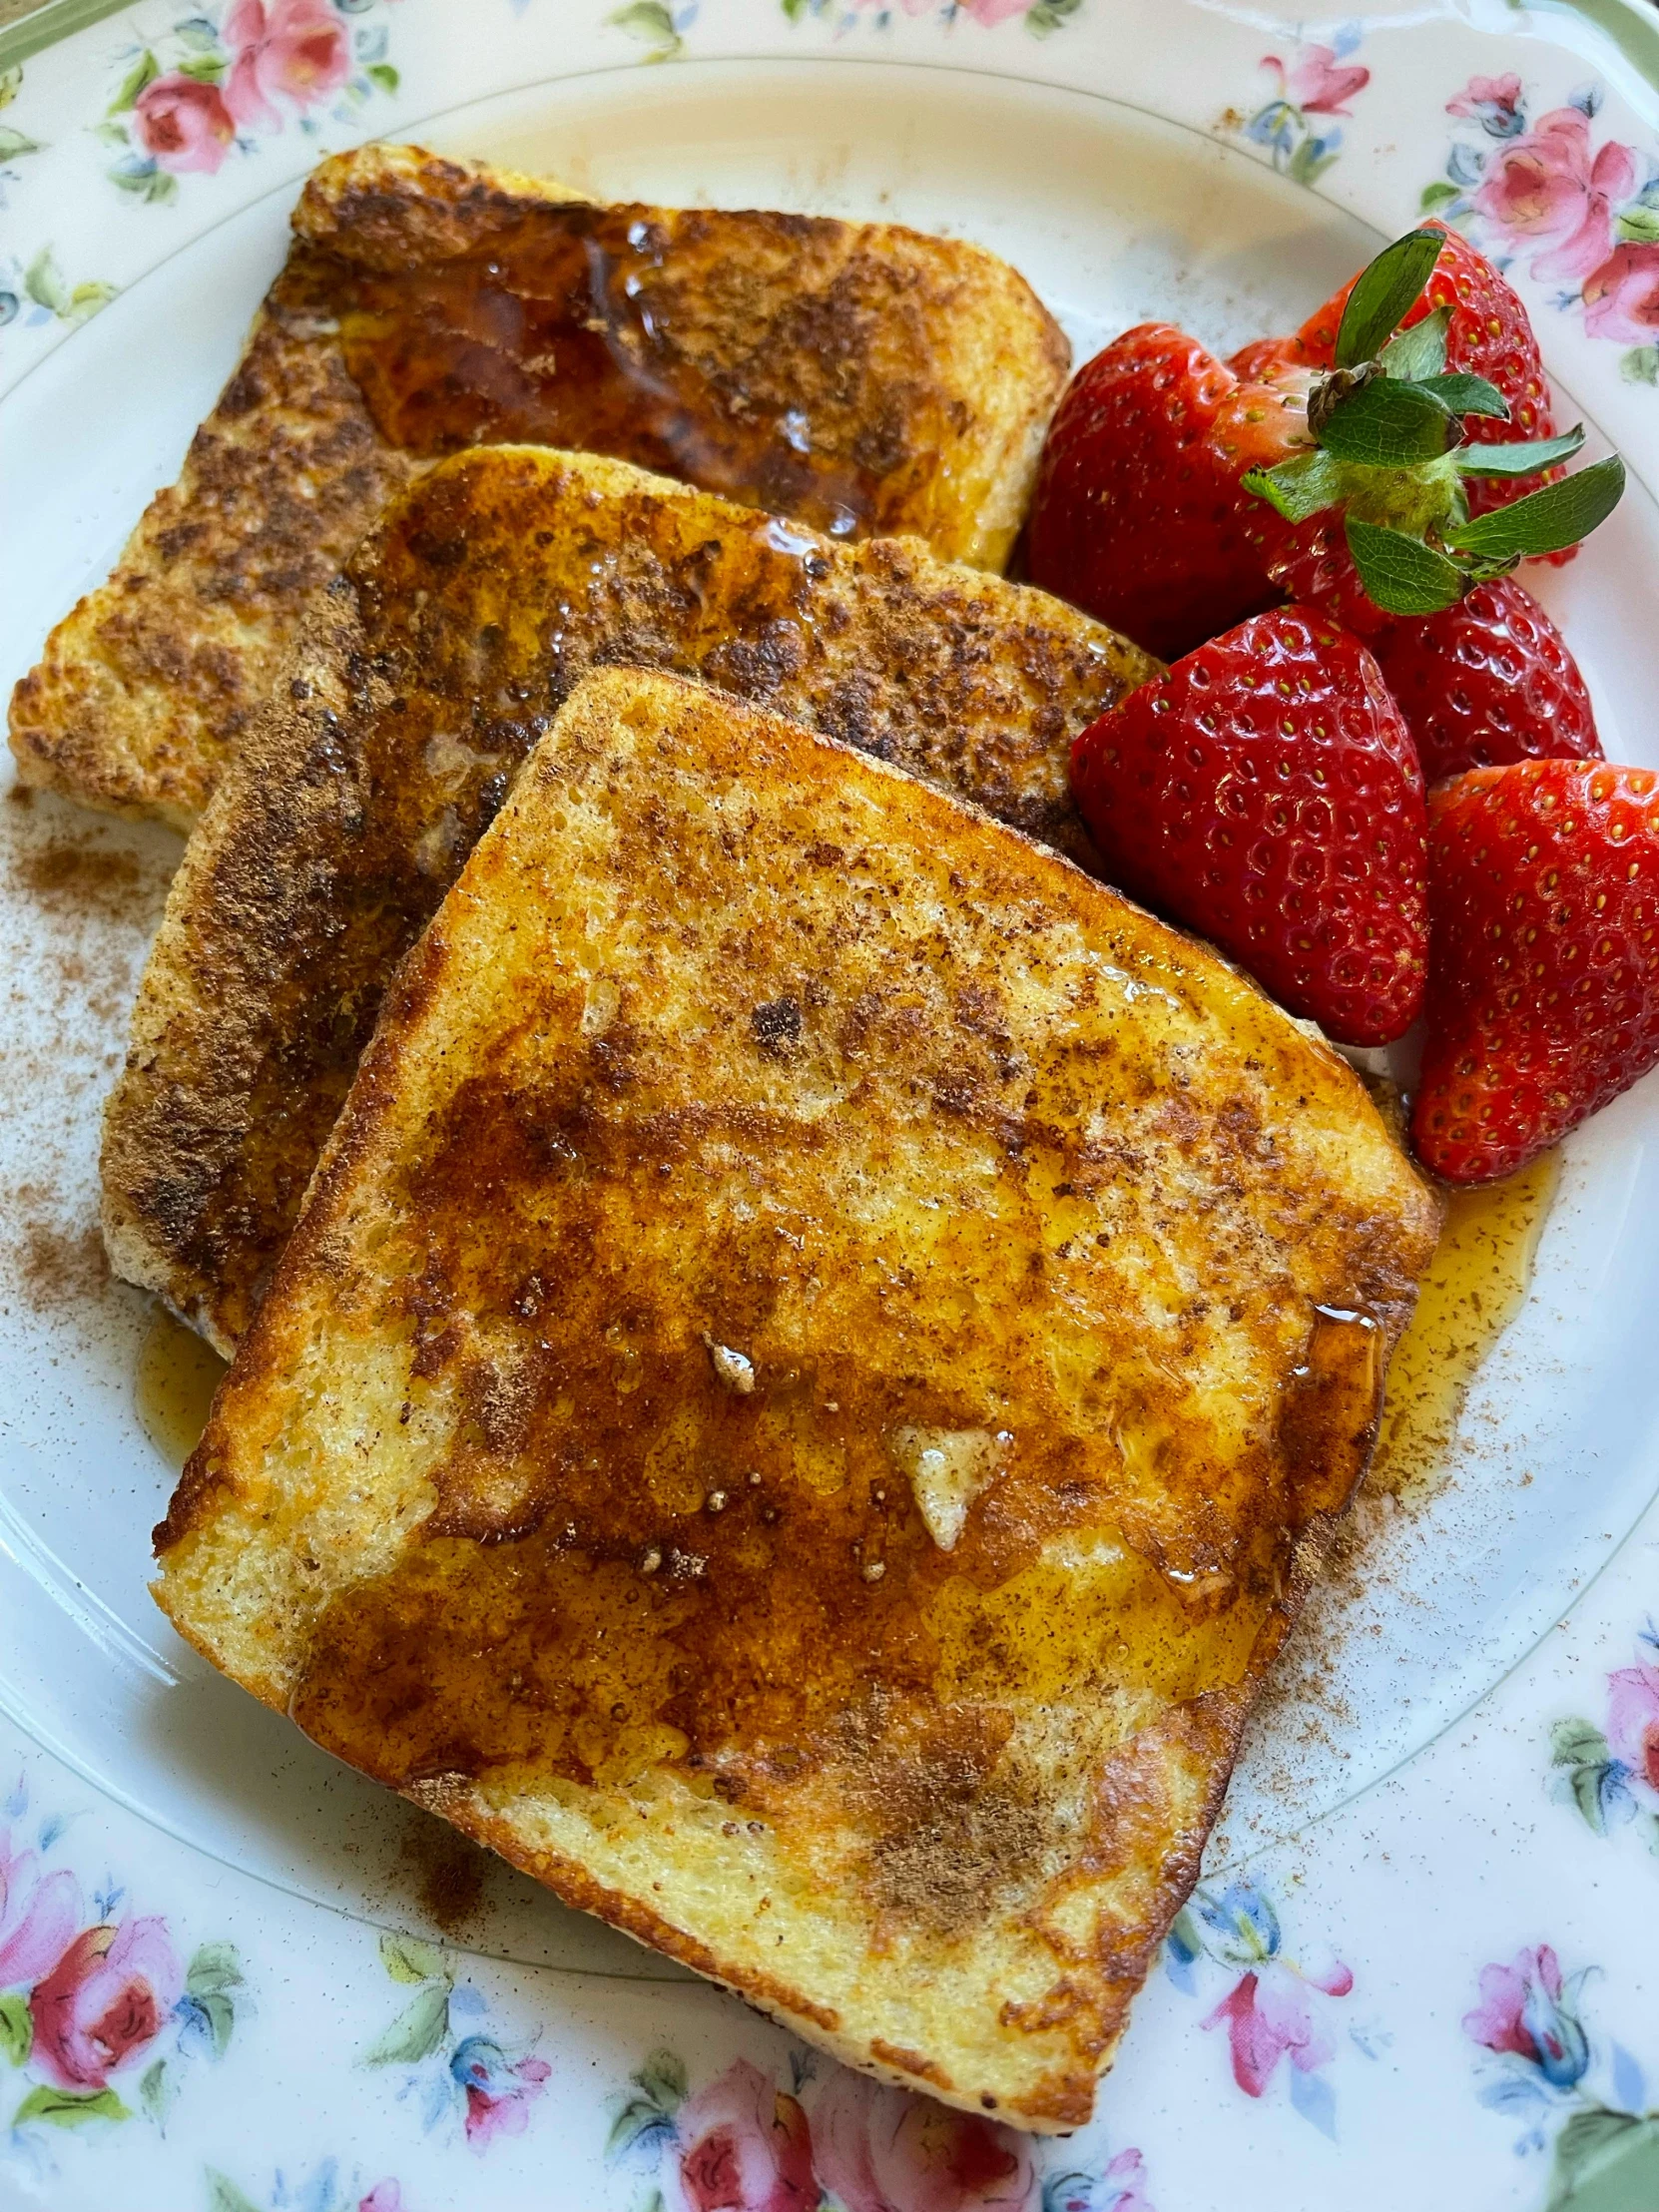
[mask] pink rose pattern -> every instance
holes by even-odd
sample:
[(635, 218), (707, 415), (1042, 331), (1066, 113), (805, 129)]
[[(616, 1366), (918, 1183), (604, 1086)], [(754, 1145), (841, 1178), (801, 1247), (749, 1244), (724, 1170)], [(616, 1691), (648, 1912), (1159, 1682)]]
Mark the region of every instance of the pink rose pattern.
[[(947, 24), (963, 16), (988, 29), (1019, 18), (1030, 32), (1040, 37), (1053, 31), (1079, 12), (1085, 0), (781, 0), (793, 22), (806, 17), (834, 19), (843, 29), (860, 16), (872, 17), (879, 25), (896, 13), (909, 17), (939, 16)], [(671, 11), (665, 0), (661, 13), (677, 32), (697, 9)], [(639, 17), (638, 8), (619, 11), (613, 21)], [(644, 31), (643, 23), (629, 22), (626, 26)]]
[(1631, 380), (1659, 383), (1659, 168), (1636, 148), (1608, 137), (1597, 144), (1594, 125), (1601, 94), (1593, 86), (1530, 121), (1522, 80), (1510, 75), (1472, 78), (1446, 105), (1448, 116), (1478, 127), (1478, 137), (1453, 140), (1444, 180), (1429, 186), (1422, 196), (1422, 208), (1465, 231), (1503, 269), (1513, 265), (1549, 292), (1557, 309), (1582, 313), (1586, 334), (1627, 348), (1622, 367)]
[(1654, 1853), (1659, 1856), (1659, 1627), (1651, 1618), (1637, 1635), (1637, 1663), (1609, 1673), (1604, 1727), (1580, 1718), (1558, 1721), (1550, 1733), (1556, 1796), (1575, 1808), (1595, 1834), (1604, 1836), (1625, 1824), (1636, 1824)]
[(170, 34), (128, 54), (125, 73), (101, 132), (123, 151), (108, 173), (115, 185), (143, 200), (162, 202), (176, 196), (180, 176), (216, 173), (234, 152), (251, 150), (259, 136), (280, 133), (291, 118), (309, 132), (323, 111), (338, 123), (352, 124), (374, 93), (396, 92), (399, 73), (384, 59), (390, 41), (385, 23), (364, 20), (364, 8), (330, 0), (229, 0), (228, 6), (204, 8), (180, 19)]
[(119, 1926), (105, 1923), (80, 1933), (30, 1995), (36, 2064), (65, 2090), (97, 2092), (105, 2088), (111, 2075), (149, 2048), (183, 1993), (183, 1973), (161, 1919), (145, 1917)]
[(457, 1980), (452, 1962), (438, 1946), (410, 1936), (384, 1935), (379, 1945), (381, 1959), (392, 1979), (415, 1988), (413, 1995), (362, 2057), (366, 2067), (405, 2069), (404, 2093), (415, 2095), (428, 2132), (445, 2125), (480, 2156), (494, 2141), (525, 2134), (552, 2072), (549, 2063), (535, 2052), (536, 2037), (509, 2049), (489, 2030), (486, 1996), (472, 1981)]
[(757, 2212), (816, 2212), (820, 2194), (814, 2174), (812, 2142), (806, 2116), (798, 2099), (780, 2090), (750, 2062), (739, 2059), (721, 2077), (684, 2103), (678, 2134), (683, 2145), (676, 2180), (691, 2212), (722, 2212), (725, 2207), (742, 2206)]
[(135, 128), (146, 153), (161, 167), (176, 174), (194, 172), (215, 173), (235, 139), (235, 119), (217, 87), (175, 73), (155, 79), (138, 94), (134, 103)]
[(19, 1841), (29, 1806), (27, 1787), (21, 1780), (0, 1811), (0, 2070), (21, 2074), (21, 2096), (13, 2104), (13, 2083), (0, 2092), (12, 2130), (65, 2128), (132, 2117), (129, 2094), (158, 2122), (166, 2114), (185, 2064), (203, 2055), (222, 2056), (231, 2038), (242, 1975), (236, 1952), (228, 1943), (204, 1943), (185, 1966), (163, 1917), (122, 1913), (123, 1891), (111, 1884), (94, 1897), (90, 1915), (81, 1880), (71, 1868), (48, 1863), (64, 1832), (61, 1820), (45, 1820), (29, 1847)]
[[(346, 2174), (335, 2159), (327, 2159), (300, 2178), (278, 2173), (263, 2202), (276, 2212), (416, 2212), (416, 2208), (405, 2200), (398, 2181), (387, 2177), (366, 2188), (360, 2171)], [(246, 2207), (248, 2212), (255, 2212), (255, 2199), (226, 2174), (210, 2167), (204, 2175), (208, 2196), (215, 2205)]]
[(684, 2064), (672, 2050), (657, 2051), (631, 2076), (631, 2093), (616, 2107), (606, 2155), (651, 2167), (668, 2212), (819, 2212), (828, 2192), (845, 2212), (1152, 2212), (1140, 2151), (1125, 2149), (1095, 2171), (1080, 2170), (1064, 2144), (1048, 2145), (975, 2113), (962, 2112), (832, 2065), (803, 2048), (792, 2057), (788, 2088), (747, 2059), (737, 2059), (711, 2083), (691, 2094)]
[(819, 2176), (850, 2212), (1024, 2212), (1036, 2202), (1037, 2177), (1029, 2139), (980, 2117), (837, 2068), (815, 2103), (813, 2122)]
[(1333, 33), (1330, 43), (1303, 43), (1287, 56), (1264, 55), (1260, 67), (1274, 78), (1277, 92), (1243, 124), (1243, 137), (1270, 150), (1275, 167), (1297, 182), (1313, 185), (1337, 161), (1343, 142), (1342, 130), (1334, 119), (1352, 117), (1354, 100), (1371, 84), (1371, 69), (1355, 59), (1362, 40), (1358, 28), (1346, 27)]
[[(1307, 1950), (1295, 1958), (1286, 1949), (1280, 1914), (1265, 1892), (1249, 1879), (1237, 1878), (1219, 1890), (1200, 1886), (1174, 1924), (1165, 1944), (1165, 1965), (1171, 1979), (1188, 1994), (1198, 1994), (1200, 1966), (1219, 1965), (1236, 1978), (1201, 2022), (1204, 2030), (1225, 2030), (1231, 2071), (1236, 2086), (1251, 2098), (1264, 2098), (1284, 2066), (1292, 2107), (1324, 2132), (1336, 2137), (1336, 2096), (1321, 2072), (1336, 2057), (1347, 2021), (1334, 2005), (1353, 1994), (1353, 1971), (1328, 1949)], [(1366, 2038), (1356, 2029), (1347, 2038), (1372, 2055)]]
[[(911, 18), (934, 17), (947, 27), (963, 17), (988, 30), (1018, 19), (1032, 36), (1046, 37), (1080, 12), (1086, 0), (778, 0), (792, 24), (807, 19), (831, 21), (837, 33), (848, 31), (861, 21), (883, 29), (897, 16)], [(628, 0), (605, 17), (610, 25), (640, 41), (646, 49), (642, 59), (657, 63), (679, 56), (685, 49), (685, 35), (699, 15), (702, 0)]]
[(345, 25), (327, 0), (234, 0), (224, 22), (224, 39), (234, 57), (226, 89), (226, 105), (236, 122), (251, 129), (280, 131), (283, 119), (276, 103), (280, 98), (297, 114), (337, 93), (350, 75), (350, 51)]
[(1580, 2201), (1580, 2184), (1595, 2183), (1582, 2201), (1633, 2207), (1659, 2201), (1659, 2139), (1641, 2065), (1622, 2045), (1592, 2036), (1582, 2016), (1582, 1992), (1588, 1969), (1565, 1973), (1553, 1945), (1541, 1942), (1479, 1969), (1477, 2003), (1462, 2016), (1463, 2033), (1478, 2047), (1479, 2101), (1525, 2128), (1514, 2148), (1521, 2154), (1543, 2151), (1553, 2143), (1548, 2202), (1554, 2207)]

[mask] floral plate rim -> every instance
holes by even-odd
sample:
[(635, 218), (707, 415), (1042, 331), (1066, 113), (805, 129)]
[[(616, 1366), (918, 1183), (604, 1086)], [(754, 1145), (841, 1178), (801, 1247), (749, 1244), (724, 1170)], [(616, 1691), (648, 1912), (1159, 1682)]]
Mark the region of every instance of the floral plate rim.
[[(1519, 1722), (1462, 1714), (1410, 1758), (1428, 1788), (1375, 1785), (1308, 1834), (1266, 1844), (1197, 1891), (1141, 2003), (1146, 2026), (1096, 2127), (1070, 2145), (1011, 2144), (977, 2115), (946, 2119), (830, 2069), (713, 1994), (550, 1965), (524, 1971), (490, 1951), (389, 1934), (380, 1919), (332, 1911), (232, 1866), (66, 1776), (34, 1743), (21, 1748), (38, 1807), (19, 1806), (1, 1847), (0, 1987), (0, 2205), (11, 2172), (40, 2174), (53, 2204), (100, 2212), (119, 2168), (178, 2212), (437, 2212), (441, 2205), (581, 2203), (584, 2212), (831, 2212), (825, 2191), (846, 2212), (1215, 2212), (1182, 2153), (1189, 2096), (1214, 2106), (1204, 2137), (1243, 2158), (1242, 2206), (1281, 2167), (1281, 2212), (1322, 2201), (1328, 2151), (1352, 2174), (1400, 2122), (1395, 2086), (1437, 2100), (1446, 2160), (1423, 2201), (1477, 2207), (1563, 2203), (1602, 2172), (1651, 2179), (1659, 2162), (1652, 2023), (1634, 2012), (1641, 1964), (1615, 1942), (1619, 1906), (1646, 1914), (1659, 1819), (1659, 1633), (1629, 1634), (1649, 1608), (1656, 1519), (1610, 1550), (1573, 1604), (1574, 1684), (1534, 1646), (1487, 1693)], [(1544, 1895), (1519, 1856), (1425, 1943), (1435, 1900), (1387, 1886), (1418, 1823), (1436, 1865), (1455, 1861), (1457, 1830), (1435, 1820), (1440, 1795), (1470, 1833), (1543, 1831), (1560, 1874)], [(1317, 173), (1332, 157), (1342, 92), (1285, 68), (1254, 140), (1256, 154)], [(1452, 110), (1494, 169), (1531, 128), (1515, 101), (1488, 119)], [(124, 0), (56, 0), (19, 26), (97, 24)], [(1403, 1925), (1434, 1962), (1402, 1987), (1396, 1935)], [(549, 2200), (545, 2162), (564, 2129), (572, 2169)], [(13, 1735), (0, 1720), (0, 1820)], [(1382, 2168), (1400, 2182), (1409, 2163), (1385, 2148)], [(1588, 145), (1589, 109), (1567, 152)]]

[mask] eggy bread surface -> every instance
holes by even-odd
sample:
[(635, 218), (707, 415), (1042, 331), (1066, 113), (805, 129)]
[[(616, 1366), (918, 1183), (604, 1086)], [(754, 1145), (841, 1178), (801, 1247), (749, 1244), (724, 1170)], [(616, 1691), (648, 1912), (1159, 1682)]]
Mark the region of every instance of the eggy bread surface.
[(1068, 797), (1069, 738), (1158, 667), (1115, 635), (1042, 593), (934, 560), (914, 539), (845, 546), (602, 457), (493, 446), (455, 457), (413, 487), (318, 604), (273, 708), (229, 771), (180, 870), (140, 994), (126, 1071), (109, 1107), (104, 1158), (105, 1224), (116, 1272), (161, 1292), (227, 1352), (247, 1327), (372, 1025), (388, 972), (427, 920), (560, 701), (590, 667), (626, 661), (694, 674), (923, 775), (1086, 861), (1092, 851)]
[(1435, 1241), (1436, 1211), (1350, 1069), (1227, 965), (1012, 830), (822, 737), (675, 678), (618, 669), (592, 676), (566, 704), (396, 980), (291, 1242), (159, 1533), (161, 1604), (208, 1657), (340, 1756), (429, 1806), (585, 1908), (723, 1981), (847, 2060), (1040, 2130), (1082, 2123), (1153, 1952), (1192, 1880), (1255, 1691), (1369, 1454), (1386, 1355)]
[(257, 319), (244, 360), (192, 444), (178, 483), (156, 494), (109, 581), (77, 604), (14, 693), (9, 727), (21, 777), (101, 807), (191, 824), (277, 674), (308, 596), (330, 577), (395, 492), (437, 457), (478, 441), (532, 439), (614, 453), (845, 537), (914, 532), (943, 557), (1000, 568), (1022, 519), (1041, 438), (1069, 364), (1065, 339), (1022, 277), (985, 251), (898, 228), (775, 214), (598, 206), (552, 183), (438, 159), (413, 147), (369, 146), (321, 163), (293, 214), (294, 245)]

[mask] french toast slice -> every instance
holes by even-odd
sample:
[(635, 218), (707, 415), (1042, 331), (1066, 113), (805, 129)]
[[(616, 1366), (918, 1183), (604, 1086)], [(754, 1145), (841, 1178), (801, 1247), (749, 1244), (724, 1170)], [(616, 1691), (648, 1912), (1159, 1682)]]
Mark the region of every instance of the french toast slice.
[(572, 694), (397, 977), (290, 1242), (158, 1533), (159, 1603), (201, 1653), (331, 1751), (502, 1853), (567, 1899), (733, 1988), (848, 2062), (1040, 2131), (1083, 2123), (1149, 1960), (1194, 1878), (1248, 1710), (1368, 1459), (1387, 1355), (1435, 1242), (1437, 1211), (1350, 1069), (1228, 965), (1013, 830), (866, 757), (679, 678), (612, 669)]
[(103, 1166), (106, 1237), (116, 1273), (159, 1292), (227, 1353), (246, 1328), (372, 1026), (386, 975), (426, 922), (555, 707), (590, 666), (629, 661), (698, 675), (951, 788), (1087, 862), (1093, 852), (1068, 797), (1068, 740), (1158, 666), (1088, 618), (1037, 591), (934, 560), (916, 540), (840, 544), (603, 457), (496, 446), (456, 456), (411, 488), (318, 603), (268, 718), (251, 733), (190, 844), (140, 991), (127, 1066), (108, 1108)]
[(984, 250), (898, 228), (775, 214), (600, 206), (554, 183), (439, 159), (414, 147), (370, 146), (322, 162), (297, 202), (290, 255), (262, 306), (240, 365), (193, 442), (178, 482), (155, 496), (110, 579), (71, 610), (12, 697), (9, 731), (21, 778), (114, 812), (154, 815), (188, 828), (280, 669), (308, 595), (332, 576), (391, 496), (440, 456), (477, 442), (526, 440), (609, 452), (846, 537), (916, 533), (942, 557), (1000, 569), (1022, 519), (1041, 439), (1069, 366), (1066, 339), (1021, 276)]

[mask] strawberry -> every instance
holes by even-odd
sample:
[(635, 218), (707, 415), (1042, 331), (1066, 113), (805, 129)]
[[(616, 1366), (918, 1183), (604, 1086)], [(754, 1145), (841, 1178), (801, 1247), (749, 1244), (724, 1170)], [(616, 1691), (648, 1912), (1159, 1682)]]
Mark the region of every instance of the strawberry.
[(1115, 882), (1214, 940), (1289, 1008), (1350, 1044), (1380, 1044), (1400, 1036), (1416, 1015), (1426, 969), (1422, 778), (1405, 727), (1368, 650), (1317, 612), (1295, 607), (1263, 613), (1196, 651), (1086, 729), (1072, 747), (1073, 791)]
[(1398, 617), (1382, 606), (1368, 589), (1350, 549), (1344, 512), (1332, 509), (1295, 521), (1265, 510), (1253, 531), (1262, 567), (1281, 595), (1300, 603), (1320, 608), (1328, 617), (1375, 647)]
[(1456, 1183), (1489, 1182), (1519, 1169), (1659, 1063), (1659, 778), (1652, 771), (1565, 760), (1530, 760), (1460, 776), (1434, 792), (1430, 804), (1430, 906), (1433, 946), (1425, 1052), (1410, 1126), (1417, 1155), (1434, 1173)]
[(1226, 628), (1277, 597), (1251, 540), (1267, 510), (1240, 488), (1246, 471), (1272, 468), (1308, 441), (1301, 393), (1242, 383), (1213, 353), (1169, 324), (1145, 324), (1123, 334), (1080, 369), (1062, 400), (1045, 443), (1032, 509), (1027, 553), (1031, 577), (1167, 659)]
[(1259, 341), (1235, 357), (1260, 380), (1290, 381), (1302, 360), (1316, 364), (1307, 402), (1312, 447), (1244, 480), (1268, 507), (1256, 530), (1261, 567), (1286, 596), (1323, 608), (1358, 634), (1380, 639), (1394, 618), (1428, 615), (1453, 604), (1473, 583), (1509, 572), (1523, 556), (1554, 554), (1574, 544), (1610, 512), (1622, 490), (1623, 468), (1612, 458), (1563, 480), (1557, 466), (1583, 442), (1582, 426), (1558, 437), (1508, 439), (1506, 426), (1549, 428), (1547, 400), (1533, 336), (1519, 300), (1466, 242), (1437, 225), (1420, 227), (1385, 250), (1293, 339)]
[[(1464, 239), (1440, 222), (1428, 222), (1414, 236), (1438, 246), (1420, 292), (1398, 321), (1398, 333), (1413, 331), (1437, 314), (1444, 326), (1433, 355), (1441, 374), (1483, 379), (1504, 408), (1462, 416), (1461, 504), (1472, 517), (1504, 506), (1562, 474), (1558, 466), (1523, 474), (1477, 474), (1475, 447), (1555, 439), (1549, 396), (1534, 332), (1523, 303), (1496, 269)], [(1322, 514), (1263, 524), (1263, 566), (1285, 595), (1323, 606), (1340, 621), (1373, 641), (1386, 633), (1393, 608), (1384, 614), (1358, 573), (1345, 532), (1345, 516), (1328, 510)], [(1234, 357), (1258, 377), (1301, 365), (1328, 371), (1337, 365), (1344, 315), (1356, 290), (1372, 273), (1368, 270), (1349, 282), (1290, 338), (1259, 340)], [(1395, 522), (1386, 490), (1367, 515), (1366, 486), (1361, 485), (1358, 511), (1383, 526)], [(1456, 524), (1457, 510), (1448, 504), (1441, 513), (1405, 518), (1405, 528), (1416, 536), (1415, 520)], [(1542, 556), (1556, 563), (1572, 558), (1576, 544), (1548, 548)], [(1450, 578), (1441, 602), (1456, 585)]]
[(1510, 576), (1475, 584), (1460, 602), (1428, 618), (1393, 622), (1374, 646), (1383, 677), (1410, 730), (1427, 783), (1432, 784), (1480, 766), (1509, 764), (1527, 758), (1602, 758), (1589, 694), (1575, 661), (1545, 609)]
[[(1469, 417), (1466, 434), (1471, 442), (1500, 442), (1511, 436), (1540, 441), (1554, 436), (1553, 416), (1539, 350), (1525, 305), (1500, 273), (1461, 235), (1432, 219), (1420, 228), (1441, 235), (1440, 251), (1420, 295), (1401, 320), (1400, 327), (1409, 330), (1441, 306), (1446, 307), (1445, 369), (1475, 374), (1489, 381), (1508, 403), (1509, 418)], [(1337, 336), (1358, 276), (1303, 323), (1287, 356), (1314, 367), (1328, 368), (1335, 363)], [(1528, 479), (1470, 479), (1467, 503), (1474, 514), (1507, 502), (1528, 486)]]
[(1227, 365), (1242, 382), (1276, 381), (1290, 372), (1310, 371), (1319, 365), (1308, 357), (1298, 336), (1261, 338), (1251, 341), (1228, 358)]
[[(1530, 331), (1496, 310), (1498, 278), (1458, 238), (1424, 227), (1387, 247), (1329, 309), (1296, 340), (1260, 340), (1226, 364), (1169, 324), (1138, 325), (1080, 369), (1055, 415), (1039, 466), (1028, 539), (1031, 577), (1166, 656), (1175, 656), (1279, 598), (1318, 605), (1355, 633), (1380, 637), (1392, 618), (1425, 616), (1454, 603), (1472, 584), (1574, 543), (1609, 514), (1623, 489), (1623, 466), (1613, 457), (1487, 513), (1471, 512), (1471, 489), (1496, 480), (1506, 491), (1551, 471), (1583, 443), (1583, 427), (1541, 440), (1502, 441), (1494, 429), (1515, 412), (1503, 390), (1476, 369), (1447, 367), (1451, 337), (1510, 381), (1527, 422), (1547, 418)], [(1481, 352), (1473, 317), (1491, 306)]]

